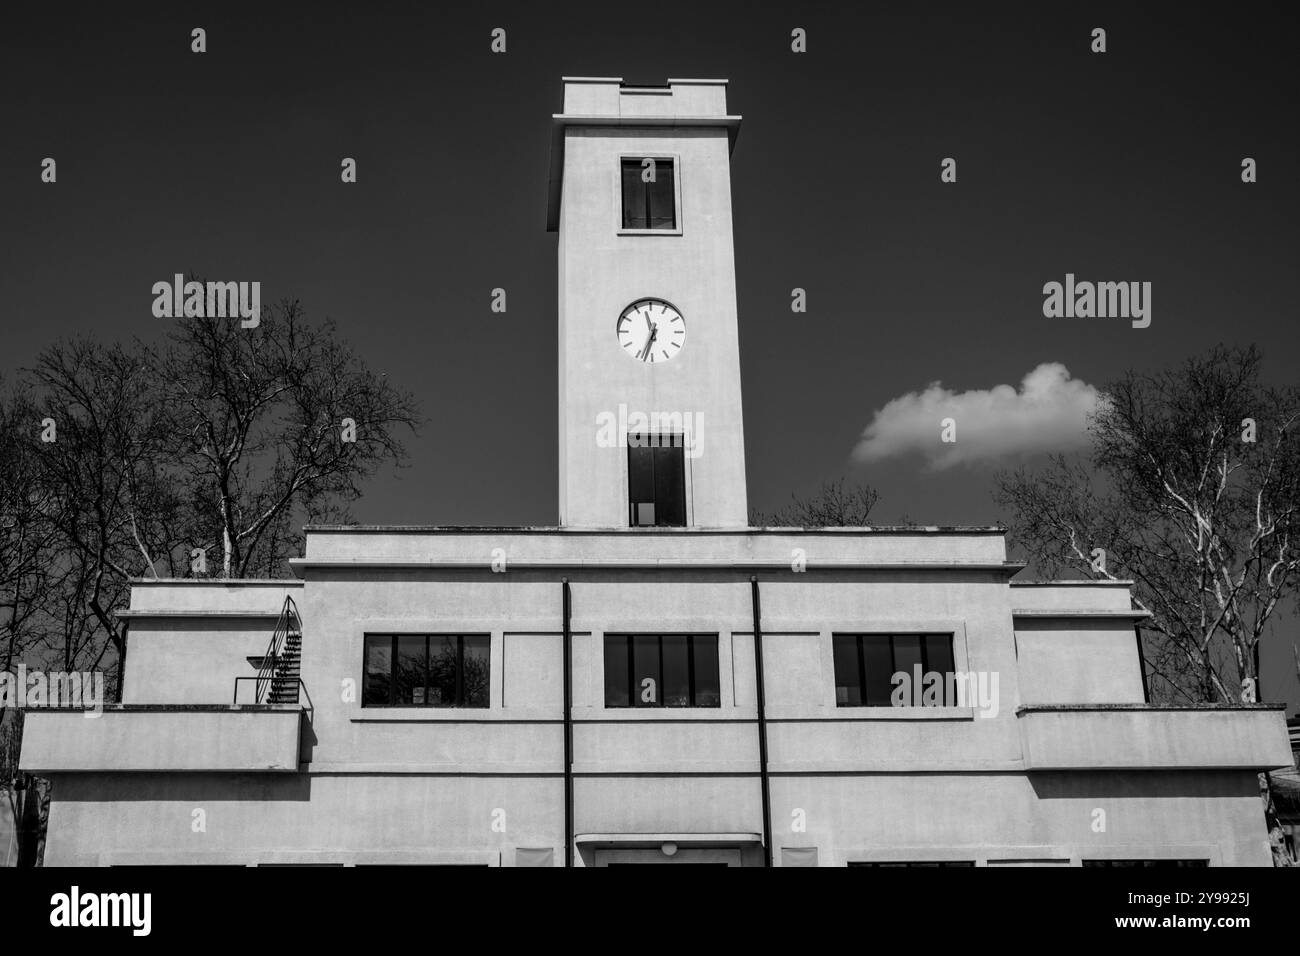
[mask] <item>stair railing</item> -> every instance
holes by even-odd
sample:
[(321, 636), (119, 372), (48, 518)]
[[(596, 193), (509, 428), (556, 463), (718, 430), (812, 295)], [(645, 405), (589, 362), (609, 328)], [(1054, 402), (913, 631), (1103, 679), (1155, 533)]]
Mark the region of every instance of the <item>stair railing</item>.
[(272, 683), (284, 645), (291, 630), (301, 631), (296, 605), (291, 596), (286, 595), (284, 604), (266, 652), (261, 662), (255, 683), (255, 703), (262, 703), (265, 695)]

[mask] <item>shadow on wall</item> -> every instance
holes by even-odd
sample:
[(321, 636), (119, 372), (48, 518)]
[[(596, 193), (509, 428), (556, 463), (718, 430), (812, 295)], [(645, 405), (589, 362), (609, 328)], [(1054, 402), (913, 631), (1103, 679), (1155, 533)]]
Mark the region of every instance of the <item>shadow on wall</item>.
[(92, 774), (60, 774), (57, 783), (61, 803), (153, 802), (166, 801), (190, 803), (209, 802), (309, 802), (311, 798), (311, 779), (307, 774), (293, 773), (257, 774), (223, 773), (162, 774), (97, 772)]
[(1258, 780), (1254, 772), (1235, 770), (1192, 774), (1176, 771), (1137, 771), (1118, 770), (1092, 772), (1086, 775), (1073, 772), (1035, 772), (1027, 775), (1038, 799), (1095, 799), (1133, 797), (1156, 798), (1242, 798), (1259, 796)]

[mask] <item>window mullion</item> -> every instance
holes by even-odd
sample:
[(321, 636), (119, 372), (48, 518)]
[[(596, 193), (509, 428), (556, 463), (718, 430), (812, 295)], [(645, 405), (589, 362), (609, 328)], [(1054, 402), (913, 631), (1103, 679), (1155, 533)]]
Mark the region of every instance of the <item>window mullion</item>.
[(655, 702), (657, 706), (665, 706), (664, 691), (663, 685), (664, 679), (663, 642), (663, 636), (660, 635), (656, 637), (658, 652), (658, 678), (656, 687)]
[(624, 641), (625, 655), (627, 671), (629, 692), (629, 706), (637, 707), (639, 698), (637, 694), (637, 685), (635, 681), (634, 646), (634, 640), (632, 635), (624, 635)]
[(891, 634), (888, 638), (890, 651), (891, 687), (893, 686), (892, 677), (899, 671), (898, 666), (896, 652), (896, 635)]
[(855, 639), (856, 655), (856, 662), (859, 679), (859, 690), (862, 706), (871, 706), (868, 696), (868, 688), (865, 663), (866, 656), (864, 642), (866, 638), (863, 634), (858, 634)]
[(424, 706), (431, 706), (432, 698), (432, 664), (431, 643), (434, 638), (430, 635), (425, 635), (424, 674)]
[(696, 706), (695, 652), (695, 635), (688, 635), (686, 639), (688, 664), (688, 702), (691, 707)]
[(463, 706), (464, 692), (464, 635), (458, 635), (456, 639), (457, 643), (455, 660), (456, 672), (456, 686), (454, 706)]
[(660, 511), (658, 499), (657, 468), (657, 447), (654, 443), (654, 436), (647, 432), (647, 438), (649, 450), (650, 494), (654, 516), (654, 525), (658, 526), (660, 522)]
[(397, 692), (396, 687), (397, 681), (396, 677), (397, 665), (397, 635), (390, 635), (390, 668), (389, 677), (388, 700), (389, 706), (394, 706), (398, 705)]

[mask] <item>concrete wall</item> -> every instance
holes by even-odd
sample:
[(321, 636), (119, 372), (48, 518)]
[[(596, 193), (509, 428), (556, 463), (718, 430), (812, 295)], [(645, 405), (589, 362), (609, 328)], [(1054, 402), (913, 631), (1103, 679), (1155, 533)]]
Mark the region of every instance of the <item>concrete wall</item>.
[(1134, 623), (1127, 619), (1074, 619), (1022, 618), (1015, 625), (1020, 680), (1024, 699), (1030, 703), (1140, 703), (1145, 699)]
[[(133, 583), (129, 619), (128, 646), (122, 701), (128, 704), (228, 704), (234, 701), (236, 677), (254, 677), (258, 671), (246, 658), (264, 655), (287, 596), (301, 597), (303, 587), (300, 581), (249, 581), (241, 582), (170, 580)], [(240, 700), (250, 699), (242, 694), (252, 683), (243, 683)]]
[(103, 774), (54, 776), (46, 865), (98, 865), (144, 863), (222, 864), (279, 863), (463, 863), (493, 865), (512, 864), (514, 847), (554, 847), (563, 846), (563, 791), (561, 777), (503, 776), (458, 778), (423, 775), (367, 776), (319, 774), (306, 775)]
[(25, 771), (42, 775), (71, 771), (163, 771), (183, 773), (197, 771), (263, 771), (296, 772), (299, 768), (302, 711), (282, 704), (259, 708), (170, 707), (164, 710), (140, 709), (129, 706), (110, 706), (98, 715), (78, 710), (35, 710), (27, 712), (20, 766)]
[[(565, 108), (570, 122), (563, 131), (563, 185), (558, 228), (559, 258), (561, 524), (580, 527), (628, 527), (627, 447), (602, 447), (598, 442), (597, 417), (626, 405), (629, 411), (676, 413), (691, 422), (686, 443), (697, 442), (698, 456), (687, 458), (687, 523), (699, 527), (744, 527), (747, 515), (730, 181), (729, 135), (725, 127), (648, 127), (580, 124), (578, 116), (620, 117), (628, 125), (638, 117), (681, 117), (698, 109), (719, 117), (726, 111), (723, 85), (680, 84), (665, 90), (620, 91), (617, 81), (566, 84)], [(621, 229), (620, 157), (673, 158), (680, 197), (677, 234), (631, 235)], [(635, 361), (618, 346), (615, 321), (626, 306), (643, 297), (663, 298), (685, 317), (685, 345), (670, 361), (653, 364)]]
[(1137, 708), (1117, 706), (1094, 708), (1023, 708), (1018, 714), (1026, 768), (1037, 770), (1201, 767), (1212, 768), (1272, 769), (1289, 766), (1291, 757), (1283, 723), (1284, 705), (1278, 704), (1228, 710), (1210, 707), (1176, 708)]
[[(544, 572), (375, 571), (359, 577), (351, 571), (315, 569), (302, 606), (305, 630), (302, 676), (312, 696), (317, 741), (309, 753), (313, 769), (396, 768), (463, 772), (488, 765), (536, 770), (557, 766), (561, 715), (561, 585)], [(994, 760), (999, 767), (1018, 757), (1016, 662), (1003, 586), (988, 572), (927, 576), (919, 572), (896, 575), (810, 572), (763, 584), (768, 711), (773, 723), (774, 760), (784, 759), (776, 741), (786, 741), (804, 764), (867, 770), (894, 757), (911, 761), (928, 752), (936, 766)], [(591, 571), (570, 574), (574, 636), (573, 703), (576, 765), (581, 772), (648, 773), (682, 769), (734, 772), (753, 768), (756, 709), (750, 583), (743, 573)], [(835, 707), (831, 634), (836, 630), (945, 631), (957, 634), (958, 668), (999, 673), (998, 731), (969, 708), (917, 709)], [(390, 632), (491, 634), (491, 708), (485, 711), (367, 709), (354, 696), (341, 700), (346, 681), (360, 682), (365, 634)], [(722, 706), (718, 708), (634, 710), (605, 708), (603, 693), (604, 634), (648, 631), (713, 633), (719, 636)], [(846, 749), (837, 737), (854, 734), (852, 720), (873, 721), (873, 734)], [(414, 745), (438, 724), (437, 750)], [(918, 750), (914, 720), (924, 721), (926, 746)], [(865, 740), (876, 756), (862, 754)], [(828, 719), (826, 728), (805, 722)]]
[[(1204, 858), (1212, 865), (1271, 865), (1254, 774), (1210, 773), (877, 775), (800, 778), (778, 777), (773, 780), (774, 843), (778, 846), (818, 846), (820, 865), (841, 865), (854, 860), (942, 860), (1055, 859), (1076, 864), (1081, 858)], [(1096, 820), (1104, 821), (1105, 832), (1094, 831)], [(794, 832), (795, 822), (806, 824), (806, 832)]]
[[(236, 678), (254, 678), (259, 670), (247, 659), (264, 655), (275, 626), (275, 618), (205, 619), (196, 617), (182, 620), (151, 618), (133, 620), (130, 626), (123, 702), (131, 704), (179, 704), (186, 703), (229, 704), (235, 701)], [(239, 688), (241, 701), (251, 702), (252, 681), (243, 681)]]
[(1011, 582), (1009, 593), (1015, 628), (1019, 676), (1025, 703), (1141, 703), (1144, 699), (1142, 668), (1134, 626), (1143, 614), (1132, 610), (1130, 582), (1082, 580), (1057, 582)]
[(665, 86), (647, 87), (623, 86), (619, 77), (564, 77), (564, 114), (575, 116), (623, 117), (652, 116), (723, 116), (726, 112), (726, 80), (706, 79), (669, 79)]
[[(562, 861), (562, 777), (307, 774), (286, 776), (100, 774), (55, 776), (46, 865), (95, 865), (137, 863), (511, 863), (515, 847), (551, 847)], [(815, 847), (824, 867), (860, 860), (1056, 860), (1077, 865), (1082, 858), (1197, 858), (1218, 865), (1270, 865), (1255, 775), (1241, 772), (1149, 773), (775, 776), (771, 784), (776, 858), (783, 847)], [(649, 777), (628, 788), (612, 778), (579, 777), (574, 788), (578, 833), (762, 832), (758, 777)]]
[(302, 572), (321, 562), (356, 570), (394, 566), (490, 569), (497, 548), (504, 554), (506, 572), (518, 567), (593, 568), (688, 566), (696, 568), (765, 566), (790, 571), (797, 556), (807, 569), (878, 567), (894, 571), (912, 567), (931, 571), (950, 566), (1002, 566), (1006, 560), (1004, 532), (996, 529), (749, 529), (723, 532), (694, 529), (595, 530), (543, 528), (453, 528), (370, 526), (364, 527), (330, 526), (309, 529), (303, 558), (291, 561)]
[[(157, 773), (119, 773), (130, 761), (87, 762), (88, 739), (43, 748), (65, 757), (57, 772), (48, 857), (52, 862), (466, 862), (513, 865), (515, 850), (563, 847), (562, 572), (572, 593), (575, 833), (591, 835), (579, 855), (590, 866), (633, 852), (626, 840), (727, 835), (742, 862), (762, 860), (754, 841), (762, 830), (750, 573), (760, 569), (775, 850), (816, 848), (822, 866), (864, 859), (961, 859), (1074, 863), (1087, 856), (1196, 856), (1217, 864), (1269, 862), (1252, 762), (1273, 760), (1272, 750), (1244, 746), (1281, 728), (1281, 712), (1160, 712), (1138, 706), (1121, 717), (1097, 704), (1130, 704), (1141, 693), (1129, 613), (1113, 588), (1073, 586), (1024, 590), (1007, 586), (1000, 535), (979, 532), (666, 534), (374, 529), (309, 533), (299, 604), (304, 632), (301, 671), (311, 699), (298, 773), (218, 776), (186, 753), (213, 755), (246, 732), (229, 724), (195, 730), (172, 712), (103, 715), (147, 722), (124, 735), (155, 754)], [(951, 632), (957, 669), (998, 676), (996, 708), (836, 707), (831, 636), (840, 631)], [(394, 633), (483, 633), (490, 636), (490, 708), (462, 710), (365, 708), (360, 705), (364, 635)], [(196, 621), (194, 606), (215, 594), (226, 615), (249, 610), (210, 583), (149, 589), (131, 648), (172, 686), (207, 696), (247, 666), (248, 622), (229, 616)], [(630, 710), (603, 706), (603, 635), (608, 632), (689, 632), (718, 634), (721, 707)], [(802, 573), (778, 566), (796, 546), (811, 559)], [(488, 563), (496, 545), (511, 554), (506, 573), (493, 574)], [(255, 601), (275, 606), (284, 593), (268, 586)], [(207, 831), (190, 830), (193, 810), (204, 809)], [(1112, 821), (1103, 832), (1090, 829), (1097, 808)]]

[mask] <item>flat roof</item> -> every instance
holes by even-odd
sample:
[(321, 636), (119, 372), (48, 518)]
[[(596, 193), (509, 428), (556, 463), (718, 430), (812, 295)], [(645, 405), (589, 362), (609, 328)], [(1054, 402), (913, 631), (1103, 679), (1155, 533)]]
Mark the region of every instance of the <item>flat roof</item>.
[[(751, 561), (668, 559), (613, 559), (558, 558), (533, 560), (519, 559), (509, 562), (510, 567), (519, 570), (625, 571), (630, 570), (668, 571), (672, 570), (725, 571), (749, 574), (759, 571), (782, 571), (794, 574), (853, 571), (889, 572), (930, 571), (962, 573), (981, 572), (998, 573), (1013, 576), (1026, 566), (1021, 562), (923, 562), (861, 562), (845, 561), (821, 563), (801, 571), (792, 570), (789, 561)], [(347, 557), (332, 559), (292, 558), (287, 560), (295, 574), (307, 568), (407, 571), (412, 570), (475, 570), (493, 574), (482, 560), (455, 559), (405, 559)]]
[(127, 580), (132, 584), (167, 585), (217, 585), (234, 587), (259, 586), (288, 587), (301, 588), (304, 582), (296, 578), (273, 579), (259, 578), (190, 577), (186, 578), (172, 577), (159, 578), (147, 577), (132, 577)]
[(729, 528), (665, 527), (647, 528), (544, 526), (343, 524), (310, 524), (303, 527), (305, 533), (379, 533), (474, 534), (478, 533), (549, 534), (704, 535), (821, 534), (1006, 534), (1007, 528), (996, 526), (941, 526), (895, 525), (830, 527), (788, 527), (774, 526)]
[(1105, 586), (1130, 588), (1134, 584), (1134, 580), (1122, 579), (1089, 579), (1075, 578), (1073, 579), (1037, 579), (1012, 582), (1012, 587), (1050, 587), (1055, 588), (1075, 586), (1086, 586), (1090, 587)]

